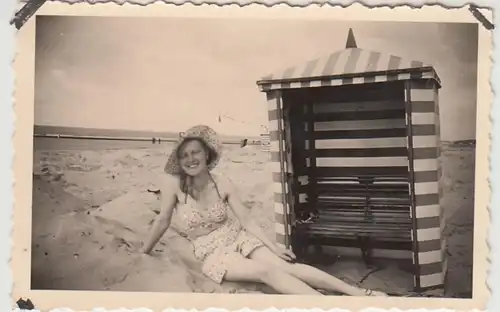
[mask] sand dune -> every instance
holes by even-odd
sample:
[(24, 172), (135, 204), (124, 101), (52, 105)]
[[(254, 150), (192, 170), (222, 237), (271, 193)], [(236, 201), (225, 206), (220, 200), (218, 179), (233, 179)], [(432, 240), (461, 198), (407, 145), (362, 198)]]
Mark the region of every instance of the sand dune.
[[(163, 149), (138, 149), (83, 151), (40, 150), (34, 154), (34, 165), (32, 255), (32, 287), (38, 289), (157, 291), (174, 292), (273, 292), (260, 285), (225, 283), (218, 285), (212, 282), (199, 273), (199, 264), (194, 260), (188, 242), (169, 230), (156, 247), (152, 257), (139, 255), (134, 250), (136, 244), (146, 236), (158, 208), (158, 199), (155, 194), (147, 192), (147, 188), (154, 187), (156, 178), (161, 174), (169, 147)], [(446, 231), (449, 236), (450, 272), (450, 285), (447, 290), (448, 296), (471, 296), (474, 155), (474, 149), (470, 147), (445, 148), (443, 159), (443, 204), (449, 221)], [(229, 174), (238, 186), (246, 205), (270, 238), (274, 239), (274, 210), (272, 205), (271, 176), (265, 166), (270, 154), (261, 151), (256, 147), (240, 148), (236, 146), (227, 146), (219, 167), (214, 171), (218, 174)], [(346, 280), (359, 279), (363, 272), (343, 264), (336, 264), (327, 270)], [(364, 281), (376, 288), (383, 289), (397, 272), (392, 273), (387, 270)]]

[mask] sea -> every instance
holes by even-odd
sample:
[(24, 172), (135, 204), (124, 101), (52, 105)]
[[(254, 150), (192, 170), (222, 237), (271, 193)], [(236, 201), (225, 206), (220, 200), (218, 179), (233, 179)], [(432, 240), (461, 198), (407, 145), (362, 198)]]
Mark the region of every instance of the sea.
[[(168, 132), (140, 131), (130, 130), (105, 129), (55, 126), (35, 125), (34, 130), (34, 138), (33, 142), (35, 151), (44, 150), (102, 150), (125, 149), (139, 149), (164, 148), (178, 139), (180, 133)], [(259, 138), (251, 137), (225, 136), (221, 135), (220, 137), (224, 144), (240, 144), (242, 140), (247, 139), (249, 144), (258, 144)]]

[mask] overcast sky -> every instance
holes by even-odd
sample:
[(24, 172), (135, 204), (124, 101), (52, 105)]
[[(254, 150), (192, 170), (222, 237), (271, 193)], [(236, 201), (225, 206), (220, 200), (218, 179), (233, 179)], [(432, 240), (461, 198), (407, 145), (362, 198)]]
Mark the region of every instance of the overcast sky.
[[(344, 48), (348, 29), (352, 27), (359, 48), (396, 55), (433, 64), (441, 78), (443, 86), (440, 92), (441, 122), (442, 140), (475, 139), (476, 84), (477, 78), (477, 26), (472, 24), (400, 23), (378, 23), (319, 21), (208, 19), (105, 17), (38, 17), (37, 29), (36, 71), (35, 88), (35, 124), (42, 125), (161, 131), (182, 131), (189, 126), (200, 123), (211, 125), (222, 133), (238, 135), (258, 135), (267, 123), (267, 108), (264, 93), (259, 92), (256, 83), (259, 78), (275, 70), (302, 63)], [(218, 114), (228, 115), (219, 123)]]

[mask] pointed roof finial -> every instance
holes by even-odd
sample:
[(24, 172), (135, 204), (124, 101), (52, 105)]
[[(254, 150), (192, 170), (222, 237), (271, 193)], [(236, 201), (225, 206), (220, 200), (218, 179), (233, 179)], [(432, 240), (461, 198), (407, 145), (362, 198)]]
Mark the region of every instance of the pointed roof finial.
[(346, 49), (353, 48), (357, 48), (356, 40), (355, 39), (352, 28), (350, 28), (349, 31), (346, 43)]

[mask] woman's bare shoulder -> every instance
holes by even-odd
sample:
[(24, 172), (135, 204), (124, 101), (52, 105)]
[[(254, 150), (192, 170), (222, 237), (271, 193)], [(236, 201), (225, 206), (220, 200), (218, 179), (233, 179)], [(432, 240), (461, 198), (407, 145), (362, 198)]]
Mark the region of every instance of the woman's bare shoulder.
[(160, 174), (157, 180), (158, 180), (158, 187), (162, 190), (168, 190), (172, 192), (177, 192), (177, 191), (180, 187), (180, 178), (177, 176), (172, 175), (164, 173), (165, 174)]
[(212, 176), (217, 185), (224, 193), (229, 194), (234, 192), (235, 185), (232, 179), (228, 175), (216, 174), (212, 174)]

